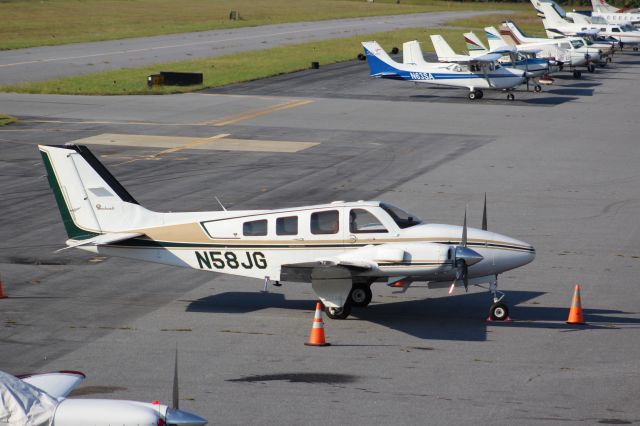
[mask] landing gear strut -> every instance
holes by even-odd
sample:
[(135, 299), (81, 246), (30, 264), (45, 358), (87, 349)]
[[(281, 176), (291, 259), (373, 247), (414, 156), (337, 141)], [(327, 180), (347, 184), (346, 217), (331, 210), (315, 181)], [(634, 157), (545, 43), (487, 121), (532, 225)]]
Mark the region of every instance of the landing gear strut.
[(490, 308), (489, 313), (489, 319), (493, 321), (504, 321), (508, 319), (509, 315), (509, 310), (507, 304), (501, 301), (504, 297), (504, 293), (497, 290), (497, 275), (495, 280), (491, 282), (489, 290), (491, 293), (493, 299), (493, 303)]

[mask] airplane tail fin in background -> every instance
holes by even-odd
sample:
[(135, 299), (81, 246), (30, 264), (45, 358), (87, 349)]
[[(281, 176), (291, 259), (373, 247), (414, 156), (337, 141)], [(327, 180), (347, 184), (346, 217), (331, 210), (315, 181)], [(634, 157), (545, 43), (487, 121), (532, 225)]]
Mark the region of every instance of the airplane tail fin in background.
[(472, 32), (468, 32), (463, 35), (469, 53), (472, 57), (475, 54), (483, 54), (487, 53), (487, 48), (482, 42), (476, 34)]
[(445, 62), (459, 55), (457, 55), (443, 37), (439, 35), (431, 35), (430, 37), (439, 61), (443, 61)]
[(495, 44), (499, 39), (511, 45), (519, 45), (524, 43), (525, 37), (519, 29), (513, 22), (509, 21), (502, 21), (500, 32), (499, 32), (493, 27), (485, 27), (485, 32), (489, 40), (490, 48), (494, 48), (491, 44), (492, 36)]
[(398, 70), (395, 66), (400, 65), (392, 59), (382, 48), (377, 42), (373, 41), (361, 42), (364, 49), (367, 61), (370, 68), (370, 76), (375, 77), (382, 77), (393, 78), (393, 76), (398, 76)]
[(609, 4), (604, 0), (591, 0), (593, 11), (603, 13), (615, 13), (619, 11), (620, 9), (613, 6)]
[[(519, 40), (515, 37), (513, 37), (510, 33), (508, 37), (504, 37), (495, 27), (485, 27), (484, 29), (486, 38), (487, 36), (490, 51), (501, 49), (507, 46), (511, 45), (515, 45), (519, 44)], [(509, 40), (512, 43), (508, 43)]]
[(551, 0), (530, 0), (538, 13), (538, 16), (542, 16), (543, 27), (544, 25), (548, 37), (558, 37), (557, 29), (555, 33), (552, 30), (559, 26), (565, 25), (569, 22), (565, 19), (566, 15), (563, 9)]
[(421, 49), (419, 41), (413, 40), (415, 41), (411, 41), (403, 43), (403, 64), (407, 64), (420, 65), (425, 64), (424, 56)]
[(159, 215), (146, 209), (139, 204), (91, 152), (86, 146), (69, 145), (61, 146), (51, 146), (39, 145), (49, 182), (52, 189), (69, 238), (76, 240), (87, 240), (102, 234), (124, 231), (141, 227), (154, 226), (162, 223)]

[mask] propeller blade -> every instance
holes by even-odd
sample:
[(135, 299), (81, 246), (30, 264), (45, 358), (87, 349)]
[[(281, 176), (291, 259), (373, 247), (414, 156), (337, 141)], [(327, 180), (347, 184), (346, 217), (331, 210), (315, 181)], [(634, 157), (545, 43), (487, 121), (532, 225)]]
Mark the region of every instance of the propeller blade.
[(468, 280), (468, 268), (465, 261), (462, 267), (462, 278), (464, 283), (465, 291), (466, 292), (468, 292), (469, 281)]
[(177, 343), (176, 345), (175, 357), (174, 370), (173, 388), (172, 397), (172, 408), (178, 411), (179, 407), (179, 398), (178, 375), (178, 354)]
[(461, 243), (462, 247), (466, 247), (467, 245), (467, 211), (465, 207), (464, 221), (463, 226), (462, 240)]
[(482, 230), (487, 230), (487, 204), (486, 191), (485, 193), (484, 200), (484, 204), (482, 222)]

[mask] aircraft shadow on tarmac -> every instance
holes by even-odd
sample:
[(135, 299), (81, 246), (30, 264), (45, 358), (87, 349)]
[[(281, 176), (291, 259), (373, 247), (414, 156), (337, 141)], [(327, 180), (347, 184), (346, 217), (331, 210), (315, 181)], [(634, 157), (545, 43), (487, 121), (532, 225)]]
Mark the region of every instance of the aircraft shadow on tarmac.
[[(487, 328), (494, 325), (524, 328), (551, 329), (562, 331), (573, 331), (587, 328), (596, 329), (614, 329), (618, 326), (640, 325), (640, 319), (624, 317), (625, 312), (616, 310), (588, 309), (583, 310), (588, 325), (571, 325), (564, 323), (568, 317), (568, 307), (558, 308), (523, 304), (543, 294), (542, 292), (522, 291), (508, 291), (506, 300), (511, 310), (512, 322), (486, 322), (490, 298), (486, 292), (464, 293), (447, 297), (377, 303), (374, 295), (374, 301), (368, 308), (353, 308), (351, 316), (347, 321), (365, 321), (377, 324), (423, 339), (471, 341), (485, 341), (487, 337)], [(226, 292), (192, 301), (187, 307), (187, 312), (240, 314), (271, 308), (294, 309), (312, 311), (315, 302), (311, 300), (289, 300), (279, 293)]]

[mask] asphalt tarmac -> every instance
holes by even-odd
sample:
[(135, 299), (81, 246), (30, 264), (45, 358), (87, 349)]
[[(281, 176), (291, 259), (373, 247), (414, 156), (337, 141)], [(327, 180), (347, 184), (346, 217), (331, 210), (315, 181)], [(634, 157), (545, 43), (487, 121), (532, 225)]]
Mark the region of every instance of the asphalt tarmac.
[(99, 42), (78, 43), (63, 45), (0, 51), (0, 84), (14, 84), (24, 81), (36, 81), (122, 68), (126, 68), (219, 56), (311, 41), (374, 33), (413, 27), (435, 27), (451, 20), (497, 13), (493, 11), (466, 11), (427, 13), (319, 21), (269, 25), (136, 38)]
[[(540, 94), (518, 92), (514, 103), (495, 93), (470, 103), (464, 90), (432, 89), (368, 78), (365, 64), (357, 61), (206, 92), (173, 96), (87, 97), (0, 94), (0, 111), (20, 117), (20, 123), (0, 128), (2, 213), (0, 231), (0, 272), (8, 299), (0, 300), (0, 370), (15, 373), (64, 369), (84, 370), (88, 377), (76, 396), (170, 401), (174, 347), (179, 346), (181, 407), (208, 418), (211, 424), (630, 424), (640, 422), (640, 367), (638, 273), (640, 266), (640, 188), (637, 105), (640, 55), (616, 55), (612, 65), (578, 80), (562, 77)], [(313, 319), (314, 297), (309, 285), (288, 283), (261, 294), (261, 281), (97, 256), (73, 249), (55, 253), (67, 239), (35, 145), (63, 143), (106, 134), (204, 137), (226, 134), (238, 140), (318, 143), (296, 152), (248, 152), (179, 148), (168, 153), (150, 145), (90, 145), (92, 149), (139, 202), (152, 210), (177, 211), (217, 210), (217, 196), (227, 208), (272, 208), (337, 200), (380, 199), (402, 206), (431, 222), (460, 224), (467, 205), (470, 226), (480, 226), (482, 199), (487, 191), (489, 229), (532, 243), (538, 251), (534, 263), (499, 276), (499, 288), (505, 292), (513, 323), (485, 322), (491, 298), (486, 290), (475, 287), (448, 296), (446, 289), (428, 289), (420, 282), (403, 294), (377, 283), (372, 304), (343, 321), (326, 320), (325, 329), (330, 348), (304, 347)], [(586, 326), (566, 325), (574, 284), (581, 283)]]

